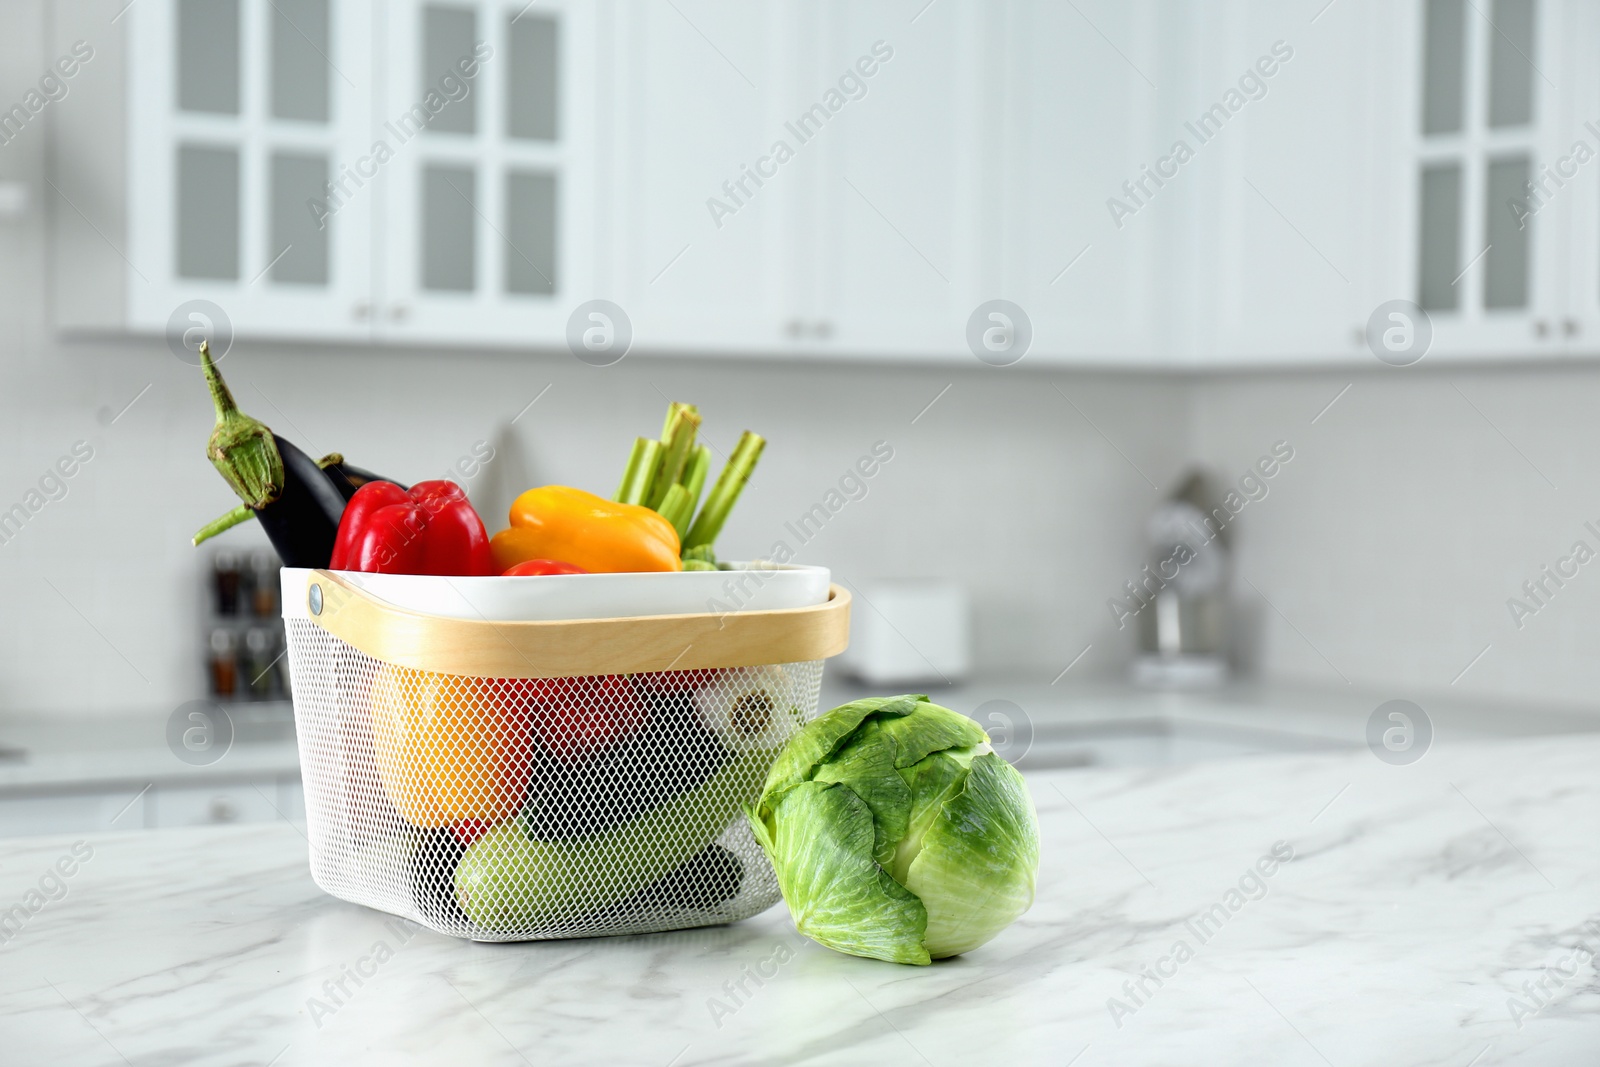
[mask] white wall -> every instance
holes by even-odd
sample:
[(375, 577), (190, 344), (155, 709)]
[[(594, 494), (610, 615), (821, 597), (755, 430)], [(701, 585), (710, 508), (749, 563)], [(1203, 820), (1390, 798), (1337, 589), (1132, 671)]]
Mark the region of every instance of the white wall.
[[(1506, 602), (1581, 539), (1600, 552), (1600, 537), (1583, 528), (1589, 520), (1600, 530), (1600, 475), (1593, 458), (1600, 445), (1600, 371), (1592, 367), (1448, 370), (1424, 362), (1412, 368), (1217, 377), (1194, 385), (1192, 401), (1194, 452), (1223, 475), (1235, 476), (1276, 439), (1292, 441), (1297, 456), (1272, 483), (1269, 497), (1247, 506), (1237, 522), (1239, 576), (1239, 596), (1261, 618), (1261, 669), (1272, 678), (1371, 687), (1401, 695), (1438, 691), (1495, 698), (1595, 705), (1600, 698), (1600, 659), (1593, 653), (1600, 626), (1600, 562), (1583, 567), (1518, 629)], [(1348, 384), (1350, 389), (1312, 425), (1312, 420)]]
[[(769, 450), (720, 543), (725, 555), (760, 555), (782, 537), (808, 562), (826, 563), (849, 578), (945, 574), (968, 582), (977, 600), (977, 662), (986, 670), (1016, 667), (1055, 673), (1092, 640), (1108, 654), (1078, 669), (1114, 671), (1120, 655), (1099, 611), (1085, 610), (1135, 567), (1138, 547), (1129, 536), (1155, 493), (1046, 383), (1056, 380), (1159, 481), (1181, 458), (1183, 395), (1179, 385), (969, 370), (931, 372), (628, 360), (613, 370), (594, 370), (565, 355), (502, 358), (455, 353), (258, 351), (241, 346), (223, 365), (241, 403), (315, 454), (338, 448), (365, 465), (411, 480), (437, 475), (481, 438), (496, 442), (500, 455), (474, 488), (478, 497), (506, 497), (490, 485), (501, 477), (526, 485), (558, 481), (610, 492), (634, 435), (657, 432), (667, 395), (699, 402), (713, 442), (724, 451), (747, 425), (769, 436)], [(160, 344), (23, 346), (7, 341), (0, 371), (0, 498), (11, 504), (78, 438), (92, 442), (96, 457), (0, 553), (0, 709), (39, 708), (84, 711), (176, 702), (194, 696), (201, 682), (195, 620), (202, 554), (187, 545), (192, 530), (230, 505), (230, 493), (203, 457), (211, 419), (201, 380)], [(809, 509), (876, 440), (889, 441), (895, 458), (804, 548), (783, 526)], [(496, 430), (549, 383), (551, 389), (520, 421), (510, 442)], [(119, 410), (149, 384), (150, 390), (112, 426), (98, 423), (95, 412)], [(950, 391), (913, 425), (911, 420), (949, 383)], [(254, 527), (228, 537), (260, 539)]]

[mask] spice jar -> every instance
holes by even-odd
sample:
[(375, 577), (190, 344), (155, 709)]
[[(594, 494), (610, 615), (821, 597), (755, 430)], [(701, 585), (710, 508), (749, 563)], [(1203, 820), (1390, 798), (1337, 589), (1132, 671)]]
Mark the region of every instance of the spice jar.
[(239, 614), (241, 608), (240, 599), (242, 579), (238, 554), (226, 549), (215, 554), (213, 564), (213, 590), (216, 615), (233, 616)]
[(231, 629), (217, 628), (212, 631), (210, 637), (211, 654), (209, 662), (212, 694), (219, 698), (227, 699), (235, 697), (238, 692), (237, 636)]
[(271, 554), (264, 551), (258, 551), (251, 555), (252, 589), (252, 611), (257, 618), (270, 618), (276, 615), (278, 606), (279, 587), (279, 567)]

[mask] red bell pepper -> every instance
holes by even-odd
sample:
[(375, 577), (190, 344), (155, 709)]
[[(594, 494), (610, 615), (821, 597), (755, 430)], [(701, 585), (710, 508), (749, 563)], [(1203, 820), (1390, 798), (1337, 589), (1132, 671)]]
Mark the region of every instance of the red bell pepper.
[(484, 524), (459, 486), (447, 480), (424, 481), (406, 490), (391, 482), (375, 481), (360, 487), (347, 503), (342, 516), (330, 564), (331, 569), (389, 573), (459, 576), (487, 576), (497, 573)]
[(502, 576), (529, 576), (579, 574), (592, 573), (581, 567), (560, 561), (544, 559), (531, 559), (517, 564), (504, 571)]

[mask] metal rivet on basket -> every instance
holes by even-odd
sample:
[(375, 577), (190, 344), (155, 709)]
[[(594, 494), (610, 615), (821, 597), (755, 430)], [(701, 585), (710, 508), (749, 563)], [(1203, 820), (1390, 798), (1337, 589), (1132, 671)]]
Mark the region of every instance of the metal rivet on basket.
[(311, 584), (308, 595), (309, 605), (309, 609), (314, 616), (320, 616), (323, 608), (323, 593), (320, 584)]

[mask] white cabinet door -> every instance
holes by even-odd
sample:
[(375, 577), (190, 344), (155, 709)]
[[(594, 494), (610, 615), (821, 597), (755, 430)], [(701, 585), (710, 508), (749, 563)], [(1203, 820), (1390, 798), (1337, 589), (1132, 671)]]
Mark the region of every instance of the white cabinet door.
[(1555, 0), (1503, 0), (1477, 5), (1460, 0), (1419, 0), (1393, 7), (1393, 31), (1411, 59), (1404, 67), (1393, 122), (1409, 118), (1409, 152), (1397, 154), (1382, 188), (1401, 190), (1398, 225), (1379, 229), (1400, 239), (1390, 261), (1409, 271), (1412, 296), (1430, 315), (1434, 358), (1556, 354), (1566, 346), (1569, 228), (1588, 207), (1546, 177), (1545, 167), (1557, 163), (1580, 132), (1581, 119), (1567, 105), (1573, 94), (1560, 87), (1589, 61), (1568, 69), (1563, 58), (1571, 51), (1578, 7)]
[(153, 802), (149, 791), (131, 787), (113, 792), (94, 792), (11, 794), (0, 796), (0, 838), (36, 835), (138, 830), (154, 824), (146, 819)]
[(1019, 305), (1031, 320), (1034, 335), (1028, 361), (1123, 364), (1152, 361), (1165, 318), (1155, 291), (1161, 280), (1163, 235), (1186, 208), (1177, 189), (1159, 190), (1131, 215), (1112, 210), (1113, 199), (1128, 204), (1124, 183), (1141, 178), (1141, 167), (1167, 154), (1175, 132), (1154, 118), (1160, 95), (1147, 77), (1158, 72), (1155, 43), (1158, 26), (1145, 6), (1093, 0), (1070, 6), (1046, 0), (1026, 0), (990, 9), (1001, 23), (998, 39), (985, 44), (996, 100), (985, 106), (978, 155), (994, 162), (990, 186), (998, 193), (982, 197), (980, 228), (985, 235), (998, 231), (1001, 239), (995, 275), (982, 278), (985, 299), (1002, 297)]
[(392, 340), (530, 345), (561, 343), (574, 294), (587, 294), (593, 282), (594, 6), (580, 3), (426, 2), (406, 0), (378, 6), (383, 93), (371, 138), (386, 151), (375, 182), (381, 222), (373, 253), (382, 277), (374, 309), (379, 335)]
[(371, 200), (350, 177), (368, 143), (372, 74), (370, 0), (163, 0), (125, 8), (128, 70), (127, 133), (127, 320), (134, 328), (161, 331), (180, 304), (200, 298), (218, 305), (237, 331), (280, 337), (358, 337), (369, 329), (361, 312), (371, 291)]
[(1313, 24), (1304, 11), (1261, 0), (1240, 0), (1192, 12), (1188, 39), (1197, 65), (1186, 81), (1191, 101), (1171, 119), (1174, 136), (1195, 147), (1195, 155), (1158, 195), (1189, 196), (1175, 235), (1174, 261), (1192, 265), (1178, 285), (1191, 320), (1191, 339), (1170, 338), (1169, 345), (1199, 363), (1281, 363), (1365, 355), (1364, 326), (1371, 310), (1388, 298), (1410, 295), (1408, 291), (1386, 292), (1366, 268), (1371, 258), (1372, 188), (1367, 168), (1371, 151), (1372, 79), (1380, 58), (1373, 53), (1371, 0), (1328, 10)]
[(1564, 0), (1564, 33), (1555, 62), (1560, 65), (1563, 95), (1569, 103), (1562, 121), (1562, 133), (1555, 138), (1551, 157), (1543, 161), (1551, 177), (1546, 183), (1550, 196), (1541, 195), (1535, 220), (1547, 231), (1559, 227), (1564, 239), (1561, 251), (1565, 255), (1566, 305), (1559, 323), (1560, 340), (1569, 354), (1590, 356), (1600, 351), (1600, 65), (1593, 61), (1595, 42), (1600, 41), (1600, 6), (1581, 0)]
[(798, 208), (798, 229), (814, 238), (799, 247), (802, 291), (797, 297), (814, 344), (842, 351), (900, 357), (937, 355), (972, 358), (965, 341), (966, 321), (996, 281), (990, 264), (997, 235), (984, 225), (984, 184), (994, 168), (982, 149), (996, 119), (987, 45), (994, 31), (980, 3), (963, 0), (923, 8), (878, 0), (813, 4), (793, 43), (811, 77), (798, 80), (790, 132), (808, 137), (796, 150), (819, 161)]
[(592, 296), (616, 301), (630, 317), (639, 347), (755, 353), (791, 344), (784, 325), (796, 316), (794, 247), (798, 238), (792, 208), (817, 161), (815, 146), (801, 146), (785, 126), (796, 77), (792, 32), (803, 20), (793, 2), (750, 3), (743, 0), (626, 0), (616, 5), (606, 39), (609, 105), (616, 118), (601, 179), (607, 202), (601, 244), (608, 255)]
[(151, 792), (149, 825), (158, 828), (236, 823), (253, 823), (268, 822), (289, 814), (282, 811), (277, 797), (278, 784), (269, 779), (255, 782), (233, 782), (204, 786), (159, 785)]

